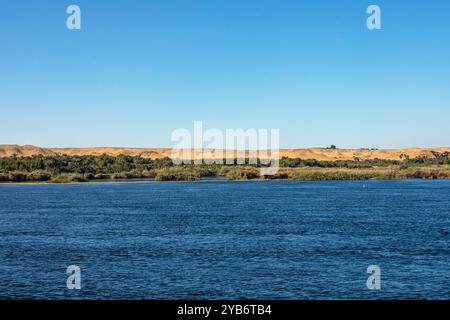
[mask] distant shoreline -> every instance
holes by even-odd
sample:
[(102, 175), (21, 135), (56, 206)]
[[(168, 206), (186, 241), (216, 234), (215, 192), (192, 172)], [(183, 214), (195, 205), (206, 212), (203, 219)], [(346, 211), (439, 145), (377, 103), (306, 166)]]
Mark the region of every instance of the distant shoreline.
[(127, 181), (141, 179), (160, 181), (196, 181), (204, 179), (249, 180), (289, 180), (310, 181), (333, 180), (390, 180), (413, 179), (450, 179), (450, 152), (433, 152), (431, 156), (421, 156), (413, 158), (404, 155), (401, 160), (371, 159), (363, 159), (324, 161), (313, 159), (292, 158), (284, 157), (280, 159), (277, 165), (277, 170), (268, 174), (266, 162), (259, 159), (232, 158), (218, 163), (184, 164), (174, 163), (170, 158), (150, 159), (139, 156), (120, 155), (116, 156), (103, 155), (97, 156), (73, 156), (61, 155), (45, 156), (41, 155), (0, 157), (0, 182), (18, 182), (31, 183), (35, 182), (54, 183), (80, 183), (102, 181)]
[(368, 179), (364, 180), (356, 179), (328, 180), (301, 180), (279, 179), (263, 179), (241, 180), (231, 180), (219, 178), (212, 179), (188, 180), (181, 180), (159, 181), (152, 179), (137, 179), (115, 180), (92, 180), (84, 182), (68, 182), (64, 183), (48, 182), (0, 182), (0, 186), (19, 186), (46, 185), (50, 186), (55, 185), (84, 185), (107, 184), (142, 184), (175, 183), (203, 183), (214, 182), (237, 183), (245, 183), (251, 182), (255, 183), (264, 182), (281, 182), (279, 181), (288, 182), (360, 182), (362, 183), (372, 181), (445, 181), (450, 180), (450, 178), (445, 178), (429, 179), (417, 178), (395, 179)]

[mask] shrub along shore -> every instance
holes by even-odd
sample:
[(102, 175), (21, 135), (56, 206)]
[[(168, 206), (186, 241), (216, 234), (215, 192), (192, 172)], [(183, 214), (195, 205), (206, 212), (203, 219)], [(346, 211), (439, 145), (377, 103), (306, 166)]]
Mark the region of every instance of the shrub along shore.
[(261, 176), (261, 165), (249, 165), (247, 159), (246, 164), (238, 165), (236, 158), (233, 164), (174, 165), (170, 158), (156, 159), (150, 159), (137, 156), (120, 155), (116, 156), (103, 155), (99, 156), (60, 156), (0, 157), (0, 182), (42, 182), (61, 183), (84, 182), (106, 179), (152, 178), (158, 181), (193, 181), (208, 177), (224, 178), (231, 180), (282, 179), (312, 181), (312, 180), (354, 180), (383, 179), (450, 179), (450, 160), (449, 153), (436, 153), (431, 157), (419, 157), (411, 159), (404, 157), (400, 160), (391, 160), (375, 159), (363, 160), (356, 158), (352, 160), (320, 161), (313, 159), (281, 158), (278, 173), (272, 177)]

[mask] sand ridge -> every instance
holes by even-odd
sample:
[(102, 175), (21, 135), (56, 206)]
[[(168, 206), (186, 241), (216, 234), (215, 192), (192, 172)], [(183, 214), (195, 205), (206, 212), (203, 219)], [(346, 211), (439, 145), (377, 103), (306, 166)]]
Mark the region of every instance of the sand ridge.
[[(284, 157), (323, 160), (354, 160), (355, 158), (364, 159), (382, 159), (397, 160), (401, 159), (401, 155), (405, 155), (411, 158), (422, 156), (432, 156), (432, 152), (450, 152), (450, 148), (444, 147), (440, 148), (417, 148), (395, 149), (338, 149), (316, 148), (292, 149), (280, 149), (279, 156)], [(158, 159), (171, 156), (173, 150), (169, 148), (128, 148), (112, 147), (78, 148), (45, 148), (29, 145), (20, 146), (20, 145), (4, 144), (0, 146), (0, 157), (6, 157), (14, 155), (21, 156), (25, 156), (42, 155), (46, 156), (55, 155), (69, 155), (73, 156), (96, 155), (100, 155), (105, 154), (114, 156), (122, 154), (134, 156), (141, 156), (145, 158)], [(210, 158), (215, 156), (216, 152), (213, 150), (209, 150), (202, 155), (201, 150), (190, 150), (194, 158)], [(242, 156), (244, 152), (233, 152)], [(226, 151), (222, 151), (224, 155)]]

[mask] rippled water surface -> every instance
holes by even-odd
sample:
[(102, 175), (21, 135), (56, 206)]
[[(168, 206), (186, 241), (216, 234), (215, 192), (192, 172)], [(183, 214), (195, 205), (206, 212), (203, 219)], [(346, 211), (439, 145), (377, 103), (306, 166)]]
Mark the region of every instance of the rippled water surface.
[[(450, 181), (293, 182), (289, 181), (245, 182), (209, 181), (189, 183), (102, 183), (59, 185), (44, 184), (28, 185), (0, 185), (0, 298), (69, 299), (99, 298), (104, 299), (254, 299), (337, 299), (424, 298), (450, 299)], [(82, 290), (66, 289), (66, 267), (77, 264), (81, 269)], [(378, 265), (381, 269), (381, 290), (368, 290), (366, 285), (368, 265)]]

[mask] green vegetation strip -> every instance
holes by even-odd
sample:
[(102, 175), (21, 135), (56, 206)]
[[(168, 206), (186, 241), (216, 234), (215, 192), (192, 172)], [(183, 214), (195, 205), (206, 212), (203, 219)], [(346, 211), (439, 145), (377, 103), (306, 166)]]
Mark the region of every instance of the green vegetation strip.
[(431, 157), (420, 157), (412, 159), (405, 157), (400, 160), (388, 160), (376, 159), (362, 160), (357, 158), (353, 160), (319, 161), (314, 159), (280, 158), (280, 168), (277, 174), (269, 177), (261, 176), (260, 164), (250, 165), (247, 158), (244, 164), (237, 164), (237, 159), (228, 164), (176, 165), (169, 158), (157, 159), (149, 159), (138, 156), (129, 156), (125, 155), (113, 156), (104, 155), (98, 156), (60, 156), (0, 157), (0, 182), (47, 182), (60, 183), (83, 182), (106, 179), (153, 178), (158, 181), (190, 181), (199, 180), (206, 177), (222, 177), (231, 180), (274, 179), (307, 180), (356, 180), (379, 179), (450, 179), (450, 160), (449, 153), (436, 153)]

